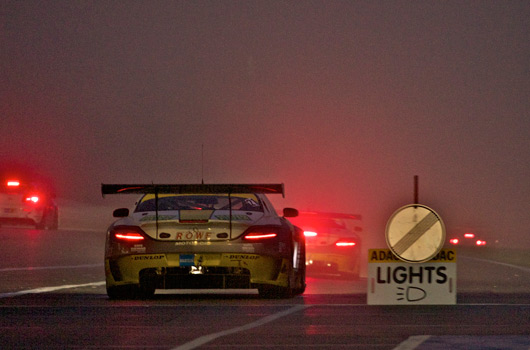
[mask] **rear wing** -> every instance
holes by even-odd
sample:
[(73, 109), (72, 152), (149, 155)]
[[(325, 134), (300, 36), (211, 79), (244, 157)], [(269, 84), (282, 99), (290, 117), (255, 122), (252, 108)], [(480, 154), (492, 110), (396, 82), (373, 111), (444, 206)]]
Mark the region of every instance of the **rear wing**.
[(362, 220), (362, 215), (358, 214), (347, 214), (343, 213), (325, 212), (307, 211), (305, 212), (301, 211), (303, 212), (299, 212), (299, 217), (305, 217), (312, 218), (310, 217), (330, 218), (345, 219)]
[(253, 193), (276, 194), (281, 194), (285, 198), (284, 188), (284, 184), (101, 184), (102, 195), (113, 194), (145, 194), (149, 193), (158, 194), (166, 193), (185, 194), (205, 194), (226, 193), (230, 194), (241, 193)]

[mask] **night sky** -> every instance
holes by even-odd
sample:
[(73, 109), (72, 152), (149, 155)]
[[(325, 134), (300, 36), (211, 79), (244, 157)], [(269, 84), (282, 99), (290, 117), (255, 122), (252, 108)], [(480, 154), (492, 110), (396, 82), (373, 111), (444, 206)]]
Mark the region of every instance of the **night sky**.
[(231, 183), (284, 182), (287, 198), (272, 198), (280, 207), (358, 213), (365, 217), (365, 234), (383, 238), (386, 221), (397, 208), (413, 202), (413, 177), (419, 175), (420, 203), (430, 206), (442, 216), (449, 232), (473, 231), (504, 244), (530, 246), (530, 1), (22, 1), (0, 0), (0, 161), (26, 163), (55, 180), (60, 198), (90, 203), (101, 202), (100, 183), (160, 182), (178, 183)]

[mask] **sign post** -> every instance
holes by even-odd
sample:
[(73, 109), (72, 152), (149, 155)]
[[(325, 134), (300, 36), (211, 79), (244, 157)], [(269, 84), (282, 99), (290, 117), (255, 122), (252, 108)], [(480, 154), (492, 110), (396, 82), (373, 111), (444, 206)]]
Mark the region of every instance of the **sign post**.
[(385, 237), (389, 249), (369, 249), (368, 263), (367, 303), (376, 305), (417, 304), (456, 304), (456, 251), (449, 249), (442, 249), (444, 244), (446, 235), (444, 223), (441, 218), (434, 210), (418, 203), (418, 176), (414, 177), (414, 203), (400, 208), (390, 218), (385, 229)]

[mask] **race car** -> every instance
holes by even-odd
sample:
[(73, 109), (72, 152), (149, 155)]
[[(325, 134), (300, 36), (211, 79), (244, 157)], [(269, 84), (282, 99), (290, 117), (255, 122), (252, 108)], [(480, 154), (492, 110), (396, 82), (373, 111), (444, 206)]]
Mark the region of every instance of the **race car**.
[(359, 234), (362, 229), (361, 224), (362, 216), (360, 215), (337, 213), (308, 211), (306, 212), (300, 212), (297, 217), (290, 219), (291, 222), (302, 229), (305, 235), (307, 252), (306, 255), (306, 262), (307, 268), (309, 273), (339, 275), (345, 278), (355, 279), (359, 277), (360, 273), (361, 238)]
[(38, 229), (58, 229), (58, 207), (55, 201), (55, 196), (53, 192), (44, 185), (17, 177), (1, 176), (0, 193), (0, 224), (20, 224), (31, 225)]
[(175, 184), (144, 185), (102, 184), (102, 195), (138, 193), (142, 194), (131, 214), (127, 208), (116, 209), (113, 214), (118, 220), (111, 224), (107, 231), (105, 253), (106, 292), (111, 299), (151, 298), (157, 289), (257, 289), (262, 298), (290, 298), (305, 291), (305, 243), (302, 231), (291, 224), (286, 218), (297, 216), (298, 210), (291, 208), (284, 208), (282, 217), (278, 215), (265, 194), (284, 194), (283, 184), (199, 184), (195, 185)]

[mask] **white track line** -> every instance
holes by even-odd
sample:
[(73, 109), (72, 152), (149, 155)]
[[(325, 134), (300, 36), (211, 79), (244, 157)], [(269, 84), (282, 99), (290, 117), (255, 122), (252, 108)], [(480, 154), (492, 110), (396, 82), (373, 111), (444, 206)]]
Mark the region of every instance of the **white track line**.
[(421, 336), (412, 336), (410, 337), (406, 340), (401, 343), (396, 347), (392, 350), (413, 350), (415, 349), (424, 342), (430, 338), (430, 336), (428, 335), (423, 335)]
[(520, 270), (525, 272), (530, 273), (530, 268), (501, 262), (479, 258), (472, 257), (466, 256), (464, 256), (461, 258), (468, 259), (494, 264), (508, 267)]
[(0, 272), (21, 271), (47, 270), (60, 269), (67, 269), (84, 268), (103, 267), (103, 264), (85, 264), (83, 265), (70, 265), (48, 266), (26, 267), (22, 267), (2, 268), (1, 267)]
[(306, 308), (310, 307), (310, 305), (296, 305), (284, 311), (273, 314), (250, 323), (242, 326), (233, 328), (215, 333), (199, 337), (194, 340), (176, 347), (170, 350), (189, 350), (194, 349), (205, 344), (214, 340), (220, 337), (252, 329), (271, 322), (275, 320), (288, 315), (302, 310)]
[(6, 298), (29, 294), (43, 293), (66, 289), (84, 287), (101, 286), (105, 284), (105, 281), (96, 282), (83, 284), (71, 285), (66, 285), (50, 287), (45, 287), (34, 289), (28, 290), (24, 290), (16, 292), (1, 293), (0, 298)]

